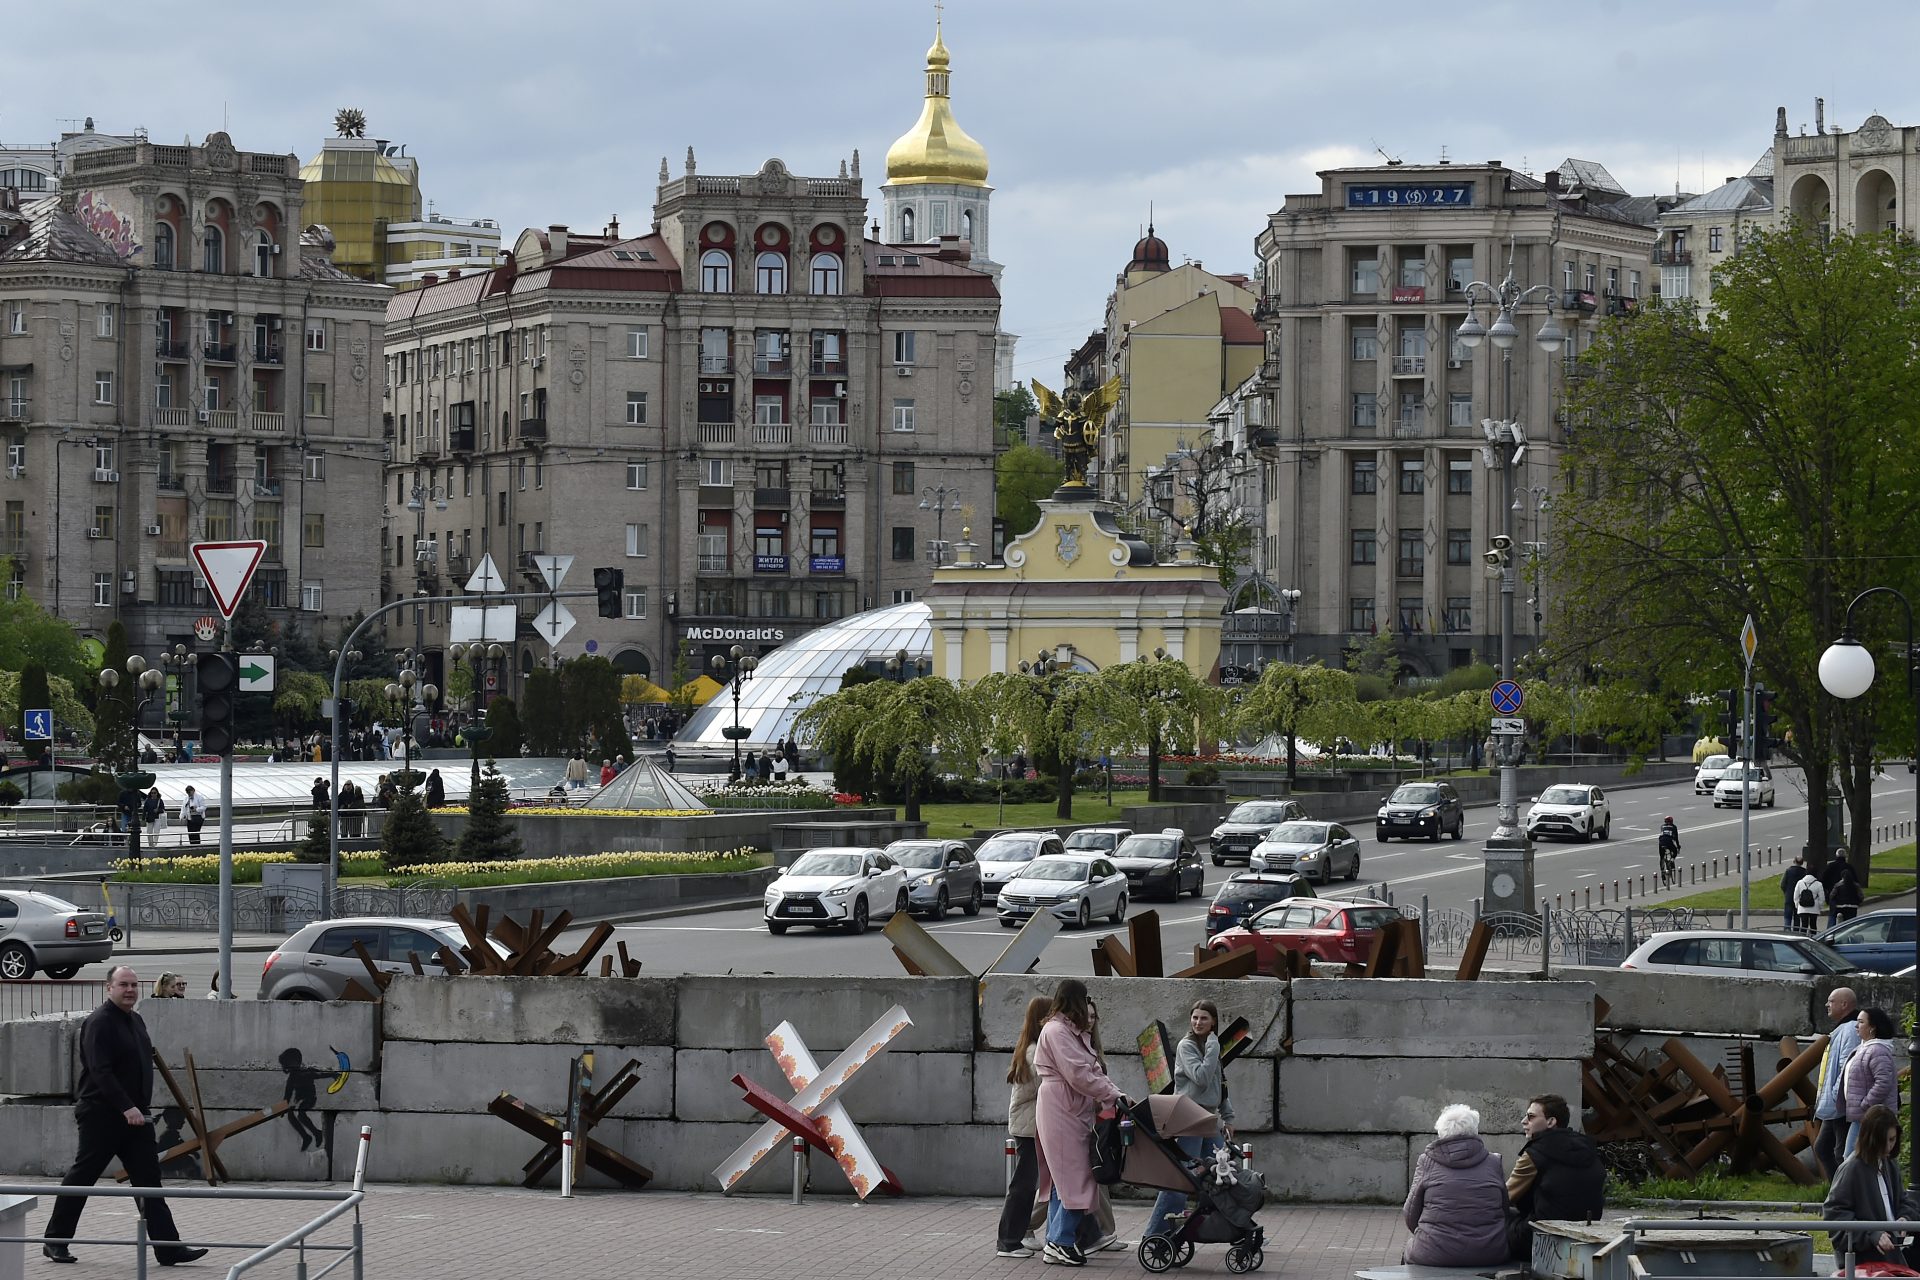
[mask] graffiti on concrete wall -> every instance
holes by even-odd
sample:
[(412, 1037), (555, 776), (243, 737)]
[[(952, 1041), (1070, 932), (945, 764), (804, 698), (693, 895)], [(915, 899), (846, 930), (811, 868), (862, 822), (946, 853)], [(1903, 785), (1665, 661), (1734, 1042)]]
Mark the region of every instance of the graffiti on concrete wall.
[(142, 254), (143, 246), (135, 239), (133, 222), (113, 208), (103, 195), (89, 191), (81, 193), (76, 209), (76, 218), (125, 260)]

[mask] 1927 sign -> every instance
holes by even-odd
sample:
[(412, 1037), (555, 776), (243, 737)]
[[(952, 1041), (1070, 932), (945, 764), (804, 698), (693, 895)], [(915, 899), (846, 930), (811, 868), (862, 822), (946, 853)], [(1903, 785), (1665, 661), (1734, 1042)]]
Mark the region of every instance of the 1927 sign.
[(1469, 207), (1472, 203), (1473, 183), (1469, 182), (1433, 183), (1349, 184), (1345, 189), (1346, 194), (1345, 207), (1349, 209), (1370, 209), (1424, 207)]

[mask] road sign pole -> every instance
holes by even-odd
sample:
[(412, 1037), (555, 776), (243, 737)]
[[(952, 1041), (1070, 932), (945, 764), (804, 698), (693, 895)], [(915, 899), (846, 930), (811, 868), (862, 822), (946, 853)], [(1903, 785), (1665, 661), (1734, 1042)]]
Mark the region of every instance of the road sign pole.
[(1750, 797), (1752, 774), (1752, 755), (1754, 692), (1753, 662), (1757, 647), (1757, 629), (1750, 613), (1745, 619), (1739, 641), (1745, 661), (1743, 718), (1741, 740), (1741, 880), (1740, 913), (1742, 931), (1750, 928), (1750, 885), (1751, 873), (1750, 828)]
[[(232, 967), (233, 920), (233, 758), (230, 750), (221, 756), (220, 791), (218, 922), (219, 934), (219, 952), (218, 969), (221, 1000), (234, 999)], [(233, 625), (230, 617), (226, 622), (224, 647), (233, 649)]]

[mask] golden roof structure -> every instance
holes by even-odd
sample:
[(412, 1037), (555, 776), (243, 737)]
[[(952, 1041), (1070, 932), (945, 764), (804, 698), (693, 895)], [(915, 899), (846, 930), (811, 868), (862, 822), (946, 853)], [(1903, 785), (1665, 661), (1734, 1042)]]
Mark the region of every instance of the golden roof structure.
[(953, 116), (949, 94), (950, 58), (937, 21), (935, 41), (927, 52), (925, 101), (918, 122), (890, 146), (886, 159), (888, 184), (942, 184), (986, 186), (988, 163), (987, 151), (961, 128)]

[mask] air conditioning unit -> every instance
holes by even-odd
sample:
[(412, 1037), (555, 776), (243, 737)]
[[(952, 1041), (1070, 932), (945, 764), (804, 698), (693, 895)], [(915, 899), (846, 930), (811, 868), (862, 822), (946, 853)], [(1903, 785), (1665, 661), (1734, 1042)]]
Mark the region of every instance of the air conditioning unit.
[(897, 376), (902, 377), (912, 377), (914, 370), (912, 366), (902, 365), (896, 367)]
[(834, 385), (834, 394), (835, 398), (843, 399), (847, 396), (846, 382), (836, 382)]
[(270, 331), (275, 332), (281, 331), (283, 323), (281, 317), (275, 316), (269, 318), (268, 325)]
[(276, 243), (271, 246), (271, 256), (281, 256), (282, 252), (282, 246)]
[(90, 539), (100, 539), (104, 537), (104, 531), (99, 527), (89, 527), (87, 535)]
[(197, 421), (200, 423), (208, 423), (210, 411), (203, 408), (197, 411)]
[(104, 468), (95, 468), (94, 473), (94, 481), (104, 483), (118, 483), (120, 478), (118, 471)]
[(537, 370), (544, 366), (545, 360), (545, 356), (534, 356), (531, 360), (532, 367)]
[(147, 536), (154, 537), (160, 536), (162, 530), (160, 524), (151, 524), (145, 527)]

